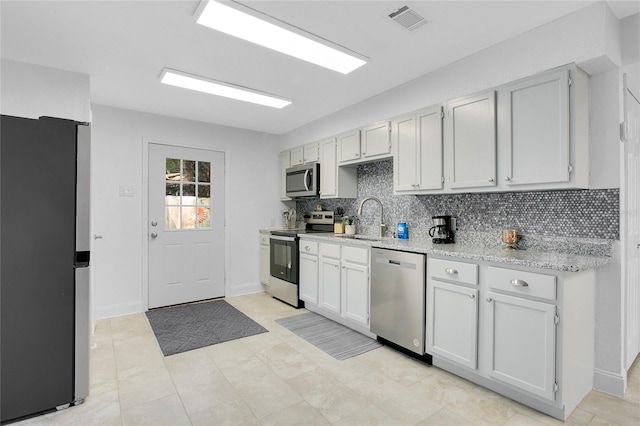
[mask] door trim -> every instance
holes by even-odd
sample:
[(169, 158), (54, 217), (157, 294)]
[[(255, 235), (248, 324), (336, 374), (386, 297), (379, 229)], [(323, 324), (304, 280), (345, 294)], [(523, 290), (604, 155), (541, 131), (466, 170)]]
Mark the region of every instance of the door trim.
[(225, 297), (230, 294), (229, 289), (228, 273), (229, 269), (229, 239), (228, 230), (226, 225), (227, 221), (229, 205), (229, 182), (228, 163), (230, 154), (228, 150), (220, 150), (194, 145), (181, 143), (169, 142), (154, 138), (143, 137), (142, 144), (142, 185), (141, 190), (142, 208), (143, 212), (142, 217), (142, 228), (144, 231), (141, 236), (142, 240), (142, 269), (141, 273), (142, 281), (142, 293), (143, 307), (147, 312), (149, 308), (149, 240), (147, 231), (149, 220), (149, 202), (148, 198), (149, 188), (149, 180), (148, 176), (149, 170), (149, 148), (151, 144), (169, 146), (179, 148), (196, 149), (222, 153), (224, 156), (224, 175), (225, 197), (225, 205), (223, 213), (224, 227), (224, 251), (225, 255), (224, 268), (224, 289)]

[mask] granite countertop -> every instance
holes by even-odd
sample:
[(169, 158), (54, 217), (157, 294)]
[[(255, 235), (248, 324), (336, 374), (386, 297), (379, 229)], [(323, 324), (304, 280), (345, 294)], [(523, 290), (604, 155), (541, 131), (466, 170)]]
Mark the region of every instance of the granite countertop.
[(457, 243), (453, 244), (433, 244), (430, 239), (413, 239), (401, 240), (389, 237), (376, 241), (369, 239), (361, 239), (346, 237), (342, 234), (304, 234), (304, 239), (312, 239), (366, 246), (377, 248), (389, 249), (435, 255), (443, 255), (463, 259), (485, 261), (510, 265), (561, 271), (577, 272), (597, 268), (610, 262), (612, 257), (604, 256), (595, 256), (562, 252), (531, 250), (506, 250), (499, 246), (491, 246), (470, 243), (466, 244)]

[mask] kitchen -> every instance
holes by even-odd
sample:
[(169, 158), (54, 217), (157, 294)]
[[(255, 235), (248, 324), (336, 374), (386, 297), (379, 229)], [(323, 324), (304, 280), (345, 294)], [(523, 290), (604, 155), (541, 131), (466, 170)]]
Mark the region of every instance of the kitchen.
[[(139, 143), (144, 137), (170, 141), (189, 140), (189, 145), (208, 146), (211, 139), (221, 140), (215, 148), (228, 151), (228, 184), (229, 200), (226, 295), (233, 296), (262, 291), (258, 278), (258, 248), (246, 243), (255, 240), (257, 229), (279, 226), (283, 206), (278, 200), (279, 177), (277, 156), (280, 151), (455, 97), (478, 91), (568, 63), (591, 63), (591, 104), (600, 106), (591, 116), (591, 139), (610, 141), (591, 145), (591, 159), (600, 163), (591, 166), (592, 188), (606, 200), (619, 185), (618, 130), (618, 97), (620, 54), (603, 41), (611, 28), (620, 24), (605, 3), (596, 3), (558, 21), (548, 24), (431, 73), (412, 82), (280, 136), (249, 130), (242, 130), (133, 111), (125, 106), (114, 107), (89, 97), (89, 78), (84, 74), (65, 72), (28, 64), (38, 62), (15, 54), (7, 61), (3, 45), (3, 114), (30, 115), (35, 108), (37, 115), (61, 115), (92, 122), (95, 161), (93, 187), (94, 233), (104, 237), (95, 241), (94, 312), (97, 318), (109, 318), (146, 310), (146, 266), (144, 240), (136, 237), (145, 234), (143, 153)], [(607, 294), (599, 297), (605, 317), (599, 320), (598, 334), (605, 340), (596, 356), (596, 367), (614, 377), (621, 374), (622, 343), (619, 336), (620, 320), (610, 316), (619, 311), (622, 301), (620, 286), (620, 265), (602, 271), (618, 294), (605, 286)], [(487, 223), (487, 216), (465, 216), (457, 209), (460, 220), (479, 227)], [(366, 176), (379, 174), (389, 179), (389, 163), (376, 166)], [(244, 178), (246, 170), (261, 170), (260, 180)], [(20, 88), (34, 94), (28, 101), (12, 91)], [(132, 187), (131, 196), (120, 195), (120, 185)], [(466, 211), (484, 200), (479, 194)], [(264, 207), (266, 214), (256, 215), (256, 206)], [(424, 210), (429, 216), (437, 211), (437, 207)], [(574, 34), (584, 37), (589, 41), (575, 41)], [(259, 188), (246, 197), (247, 187)], [(592, 206), (593, 199), (576, 200)], [(396, 221), (410, 221), (408, 217), (395, 217)], [(47, 81), (53, 84), (57, 90), (45, 87)], [(397, 196), (400, 209), (406, 201)], [(77, 97), (69, 99), (66, 93), (77, 93)], [(409, 232), (419, 230), (414, 224)]]

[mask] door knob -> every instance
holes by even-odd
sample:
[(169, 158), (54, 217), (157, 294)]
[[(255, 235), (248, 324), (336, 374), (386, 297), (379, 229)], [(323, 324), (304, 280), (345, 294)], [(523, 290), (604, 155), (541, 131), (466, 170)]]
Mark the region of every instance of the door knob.
[(158, 234), (154, 232), (155, 233), (151, 233), (151, 238), (155, 238), (159, 235)]
[(152, 221), (151, 224), (151, 226), (156, 227), (158, 223), (156, 222), (158, 221)]

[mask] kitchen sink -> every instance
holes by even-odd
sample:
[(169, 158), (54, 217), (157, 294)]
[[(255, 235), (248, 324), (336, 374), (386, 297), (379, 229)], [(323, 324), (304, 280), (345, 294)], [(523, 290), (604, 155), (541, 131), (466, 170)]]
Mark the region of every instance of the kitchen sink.
[(342, 234), (342, 238), (349, 239), (356, 239), (376, 242), (380, 241), (384, 238), (383, 237), (379, 237), (366, 235), (362, 235), (356, 234), (357, 235), (346, 234)]

